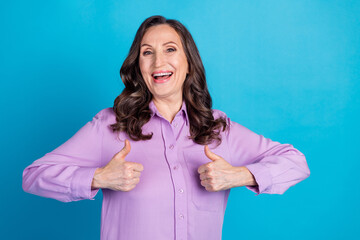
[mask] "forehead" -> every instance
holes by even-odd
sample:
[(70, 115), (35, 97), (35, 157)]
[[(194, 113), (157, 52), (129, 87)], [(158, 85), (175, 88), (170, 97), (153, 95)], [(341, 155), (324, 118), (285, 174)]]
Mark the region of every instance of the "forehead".
[(162, 24), (160, 25), (152, 26), (147, 30), (142, 39), (141, 44), (150, 44), (150, 45), (158, 43), (161, 44), (167, 42), (172, 41), (179, 45), (181, 45), (181, 41), (179, 36), (175, 30), (173, 28), (166, 24)]

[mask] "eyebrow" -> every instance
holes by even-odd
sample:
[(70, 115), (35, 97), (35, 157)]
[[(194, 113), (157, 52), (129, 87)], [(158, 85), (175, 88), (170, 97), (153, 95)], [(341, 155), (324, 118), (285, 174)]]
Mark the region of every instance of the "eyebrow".
[[(177, 45), (175, 42), (171, 41), (164, 43), (163, 46), (169, 44), (169, 43), (173, 43), (173, 44)], [(145, 43), (141, 45), (141, 47), (146, 46), (153, 47), (150, 45)]]

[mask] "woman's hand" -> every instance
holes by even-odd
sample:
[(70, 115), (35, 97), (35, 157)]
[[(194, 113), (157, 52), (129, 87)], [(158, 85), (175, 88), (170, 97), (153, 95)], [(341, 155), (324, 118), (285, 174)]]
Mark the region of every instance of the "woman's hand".
[(143, 165), (139, 163), (125, 161), (125, 158), (131, 149), (130, 143), (126, 138), (125, 145), (122, 150), (115, 154), (111, 160), (109, 161), (107, 165), (101, 168), (96, 169), (92, 183), (92, 189), (105, 188), (117, 191), (129, 191), (133, 189), (140, 180), (141, 171), (143, 171)]
[(210, 151), (206, 144), (204, 151), (206, 156), (213, 161), (203, 165), (198, 168), (198, 172), (200, 175), (201, 185), (204, 186), (207, 191), (219, 191), (224, 190), (235, 187), (244, 186), (253, 186), (257, 185), (253, 175), (251, 173), (246, 167), (235, 167), (230, 164), (223, 158)]

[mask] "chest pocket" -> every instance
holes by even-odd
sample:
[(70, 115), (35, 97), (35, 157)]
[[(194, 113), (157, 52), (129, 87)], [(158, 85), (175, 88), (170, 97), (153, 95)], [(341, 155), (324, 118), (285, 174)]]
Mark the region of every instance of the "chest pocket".
[(200, 175), (198, 172), (198, 168), (202, 165), (211, 162), (211, 160), (207, 158), (203, 150), (198, 151), (184, 151), (183, 153), (187, 168), (188, 168), (189, 174), (191, 178), (191, 185), (190, 183), (191, 191), (191, 199), (194, 204), (198, 210), (209, 211), (219, 211), (223, 205), (225, 195), (225, 191), (211, 192), (207, 191), (201, 184)]

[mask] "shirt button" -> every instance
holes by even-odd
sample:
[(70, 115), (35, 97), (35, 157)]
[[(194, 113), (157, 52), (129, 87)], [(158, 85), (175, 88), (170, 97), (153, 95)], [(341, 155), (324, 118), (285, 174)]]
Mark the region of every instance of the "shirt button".
[(184, 219), (184, 215), (182, 214), (181, 214), (178, 216), (182, 219)]
[(175, 129), (178, 125), (177, 123), (174, 123), (174, 124)]
[(178, 166), (174, 166), (173, 168), (174, 170), (178, 169)]
[(183, 193), (185, 191), (182, 189), (177, 190), (180, 192), (178, 193)]
[(172, 144), (168, 147), (171, 149), (175, 148), (174, 147), (174, 145)]

